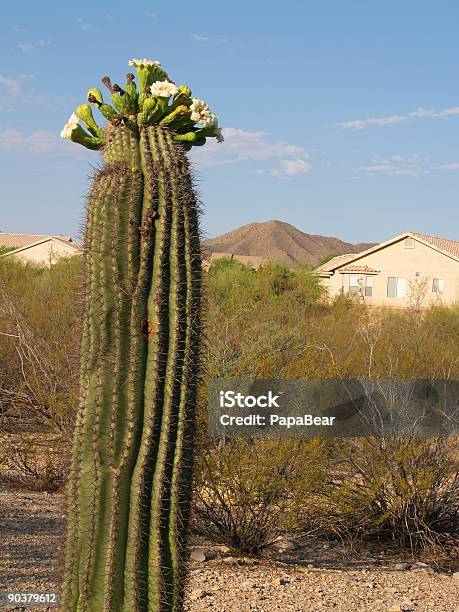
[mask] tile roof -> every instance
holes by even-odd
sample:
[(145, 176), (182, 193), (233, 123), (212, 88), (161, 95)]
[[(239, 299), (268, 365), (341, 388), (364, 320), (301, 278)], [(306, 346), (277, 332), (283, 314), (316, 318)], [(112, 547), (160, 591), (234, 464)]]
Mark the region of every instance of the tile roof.
[(84, 250), (83, 246), (70, 240), (65, 239), (58, 236), (53, 236), (54, 239), (65, 244), (70, 247), (77, 251), (82, 253)]
[(358, 260), (371, 253), (375, 252), (407, 237), (411, 237), (431, 246), (435, 249), (458, 260), (459, 260), (459, 241), (438, 237), (431, 236), (416, 232), (406, 232), (393, 238), (378, 244), (365, 250), (355, 254), (346, 254), (337, 256), (314, 270), (315, 273), (329, 275), (336, 269), (353, 260)]
[(20, 248), (28, 246), (49, 238), (50, 237), (46, 235), (24, 234), (20, 234), (6, 233), (0, 232), (0, 246), (10, 248)]
[(459, 241), (438, 237), (431, 236), (420, 233), (410, 232), (412, 236), (430, 244), (436, 248), (453, 256), (459, 258)]
[(315, 269), (315, 272), (330, 272), (337, 267), (345, 263), (358, 255), (359, 254), (345, 254), (339, 255), (334, 257), (322, 265)]
[(373, 269), (368, 266), (364, 265), (351, 265), (343, 268), (340, 268), (339, 272), (361, 272), (374, 273), (378, 273), (381, 271)]
[(21, 234), (0, 232), (0, 247), (4, 247), (12, 249), (26, 248), (40, 242), (53, 238), (73, 248), (77, 251), (82, 252), (83, 248), (78, 244), (72, 241), (69, 236), (56, 236), (36, 234)]

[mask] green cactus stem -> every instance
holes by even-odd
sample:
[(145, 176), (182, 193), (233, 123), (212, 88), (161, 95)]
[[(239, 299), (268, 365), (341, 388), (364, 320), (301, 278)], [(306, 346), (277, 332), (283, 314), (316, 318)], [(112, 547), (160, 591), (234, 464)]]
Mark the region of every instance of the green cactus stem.
[[(77, 122), (81, 116), (92, 133), (100, 134), (88, 106), (80, 107), (63, 130), (62, 136), (103, 152), (103, 167), (95, 174), (88, 200), (84, 266), (85, 297), (82, 346), (80, 404), (76, 424), (69, 485), (66, 555), (61, 606), (67, 612), (180, 612), (183, 608), (189, 515), (196, 392), (199, 376), (201, 277), (198, 207), (184, 145), (171, 125), (158, 125), (161, 118), (175, 114), (166, 108), (156, 122), (138, 122), (140, 115), (149, 119), (130, 76), (123, 94), (113, 86), (111, 95), (129, 98), (117, 110), (98, 138), (86, 133)], [(89, 101), (97, 107), (105, 105), (101, 92), (93, 88)], [(141, 69), (146, 83), (153, 79), (143, 62)], [(151, 108), (151, 97), (144, 96), (144, 104)]]

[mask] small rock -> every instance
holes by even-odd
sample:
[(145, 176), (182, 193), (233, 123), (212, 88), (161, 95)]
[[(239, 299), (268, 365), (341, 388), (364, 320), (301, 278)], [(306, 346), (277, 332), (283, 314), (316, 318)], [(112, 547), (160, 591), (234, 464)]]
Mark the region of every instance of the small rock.
[(453, 580), (454, 580), (459, 583), (459, 572), (454, 572), (452, 575)]
[(235, 566), (239, 564), (237, 559), (231, 556), (230, 556), (222, 559), (223, 562), (230, 565), (234, 565)]
[(411, 568), (411, 566), (410, 564), (405, 562), (403, 562), (395, 564), (394, 569), (397, 571), (405, 571)]
[(432, 575), (436, 573), (435, 572), (433, 568), (426, 564), (421, 562), (417, 562), (411, 566), (411, 571), (420, 572)]
[(280, 538), (277, 538), (273, 545), (277, 550), (282, 551), (287, 551), (296, 548), (296, 545), (290, 540), (282, 536), (278, 537)]
[(421, 562), (417, 562), (410, 566), (412, 570), (417, 569), (425, 569), (429, 568), (429, 565), (425, 563)]
[(389, 608), (388, 612), (404, 612), (402, 606), (399, 604), (394, 604)]
[(206, 556), (202, 549), (197, 548), (193, 548), (191, 552), (190, 556), (193, 561), (198, 562), (202, 562), (206, 561)]

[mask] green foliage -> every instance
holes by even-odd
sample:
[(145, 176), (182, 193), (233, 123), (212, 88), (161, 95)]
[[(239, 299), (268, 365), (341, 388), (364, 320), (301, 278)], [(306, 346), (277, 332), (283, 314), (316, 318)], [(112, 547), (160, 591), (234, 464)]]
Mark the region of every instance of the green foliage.
[(293, 306), (312, 306), (318, 303), (323, 294), (318, 278), (312, 274), (309, 266), (296, 266), (292, 268), (280, 263), (272, 263), (259, 268), (257, 272), (239, 262), (227, 259), (221, 259), (213, 263), (207, 276), (207, 285), (209, 297), (212, 304), (212, 311), (223, 312), (241, 308), (247, 312), (253, 312), (267, 304), (275, 304), (289, 308)]
[[(211, 441), (206, 435), (205, 394), (207, 377), (312, 378), (316, 379), (363, 376), (377, 377), (459, 377), (459, 307), (434, 306), (425, 311), (370, 309), (341, 297), (332, 304), (325, 303), (316, 278), (306, 267), (269, 266), (256, 272), (236, 262), (219, 260), (204, 277), (207, 296), (207, 373), (201, 384), (195, 488), (195, 506), (200, 530), (249, 551), (261, 550), (280, 533), (316, 527), (346, 539), (380, 538), (415, 549), (440, 544), (457, 543), (459, 493), (458, 489), (457, 440), (363, 440), (298, 442), (289, 440)], [(81, 284), (80, 258), (60, 262), (50, 270), (22, 264), (6, 258), (0, 262), (0, 286), (8, 298), (1, 301), (0, 332), (17, 335), (17, 321), (32, 334), (34, 350), (40, 355), (39, 364), (47, 363), (44, 377), (37, 361), (26, 362), (26, 383), (21, 368), (17, 338), (0, 335), (0, 382), (2, 410), (11, 414), (30, 407), (35, 424), (50, 431), (68, 431), (77, 399), (77, 381), (75, 361), (78, 355), (79, 329), (75, 296)], [(15, 459), (17, 472), (23, 464), (22, 484), (38, 488), (54, 486), (55, 473), (49, 465), (36, 461), (29, 445), (9, 454), (9, 461)]]
[(13, 251), (18, 247), (12, 247), (0, 246), (0, 256)]

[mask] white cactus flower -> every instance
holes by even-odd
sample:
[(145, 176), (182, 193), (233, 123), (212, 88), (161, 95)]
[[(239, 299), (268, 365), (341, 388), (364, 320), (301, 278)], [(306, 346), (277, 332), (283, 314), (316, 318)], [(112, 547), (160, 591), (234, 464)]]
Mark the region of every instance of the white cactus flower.
[(208, 127), (213, 127), (218, 128), (218, 117), (215, 113), (211, 112), (209, 114), (208, 121), (209, 119)]
[(197, 98), (192, 98), (192, 104), (190, 105), (190, 109), (192, 112), (191, 118), (198, 123), (202, 116), (210, 112), (208, 105), (204, 101)]
[(161, 67), (161, 63), (160, 62), (156, 60), (140, 59), (133, 59), (129, 61), (129, 65), (131, 66), (143, 68), (141, 67), (147, 67), (152, 66)]
[(151, 85), (150, 89), (152, 96), (166, 97), (170, 97), (177, 94), (178, 90), (177, 86), (169, 81), (165, 80), (163, 81), (157, 81)]
[(62, 130), (60, 135), (62, 139), (70, 139), (71, 137), (72, 132), (78, 127), (79, 123), (79, 117), (75, 114), (77, 113), (72, 113), (72, 114)]
[(211, 112), (207, 104), (203, 101), (197, 98), (193, 98), (190, 108), (191, 112), (192, 110), (191, 118), (198, 126), (203, 127), (218, 127), (218, 118), (215, 113)]

